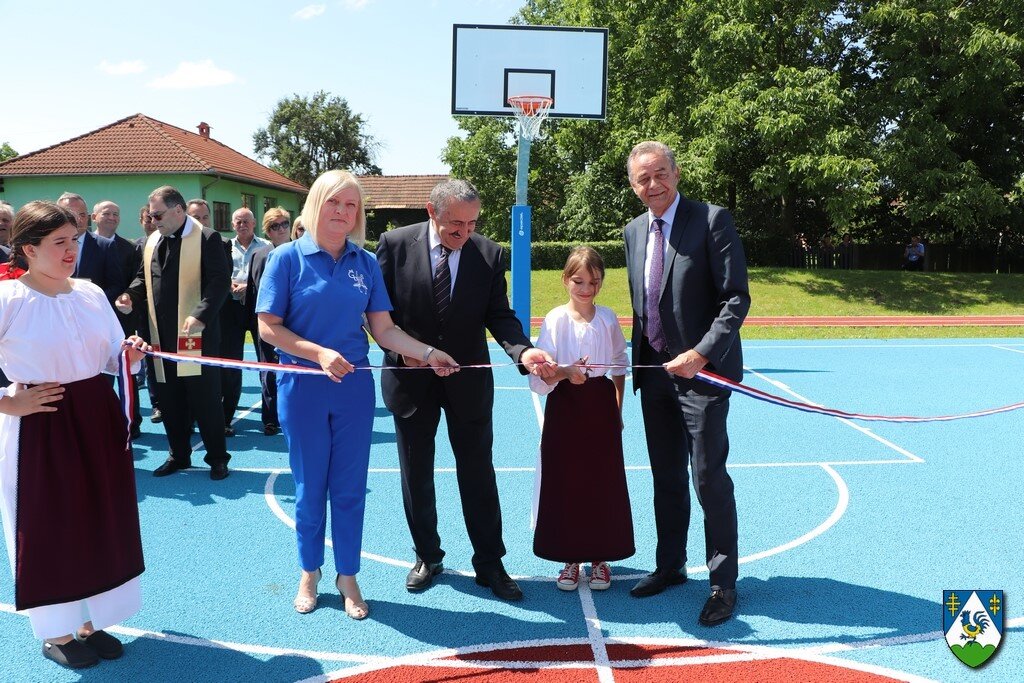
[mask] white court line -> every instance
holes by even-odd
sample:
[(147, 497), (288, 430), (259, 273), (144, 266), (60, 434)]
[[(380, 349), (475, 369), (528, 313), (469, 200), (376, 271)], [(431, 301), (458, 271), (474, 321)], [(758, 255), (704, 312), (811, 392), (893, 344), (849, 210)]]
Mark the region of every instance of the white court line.
[[(856, 424), (846, 418), (833, 418), (858, 431), (918, 463), (926, 462), (921, 458), (913, 454), (888, 440), (874, 433), (870, 429)], [(792, 390), (789, 386), (745, 366), (744, 370), (794, 397), (798, 400), (819, 407), (824, 407), (820, 404), (816, 403)]]
[[(253, 412), (256, 408), (261, 406), (262, 402), (262, 397), (261, 400), (257, 402), (237, 415), (231, 424), (233, 426), (239, 421)], [(201, 434), (197, 435), (196, 442), (192, 444), (192, 453), (195, 454), (197, 452), (205, 450), (205, 444), (203, 443)]]
[(1016, 349), (1001, 345), (995, 345), (991, 348), (1024, 354), (1024, 349)]
[(584, 617), (587, 626), (588, 642), (592, 650), (594, 658), (594, 663), (600, 683), (614, 683), (615, 680), (605, 642), (603, 631), (591, 590), (588, 582), (581, 575), (578, 590)]

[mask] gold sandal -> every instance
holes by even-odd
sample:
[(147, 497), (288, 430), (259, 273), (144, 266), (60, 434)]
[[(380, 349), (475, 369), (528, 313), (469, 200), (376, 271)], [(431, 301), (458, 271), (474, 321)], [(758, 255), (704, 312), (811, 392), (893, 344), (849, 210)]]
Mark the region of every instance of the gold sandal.
[(341, 587), (340, 581), (342, 576), (339, 573), (336, 579), (336, 586), (343, 600), (345, 613), (351, 618), (355, 620), (362, 620), (368, 617), (369, 613), (369, 606), (365, 600), (356, 601), (347, 597)]
[(316, 572), (317, 577), (314, 586), (314, 592), (312, 596), (304, 595), (300, 592), (294, 599), (293, 604), (295, 611), (301, 614), (306, 614), (310, 613), (316, 609), (318, 598), (316, 588), (322, 575), (322, 571), (318, 568)]

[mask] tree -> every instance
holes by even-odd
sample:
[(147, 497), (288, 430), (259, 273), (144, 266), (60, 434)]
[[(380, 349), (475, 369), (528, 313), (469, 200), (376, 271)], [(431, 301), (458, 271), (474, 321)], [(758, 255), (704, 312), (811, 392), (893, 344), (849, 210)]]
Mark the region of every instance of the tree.
[(15, 150), (5, 141), (0, 147), (0, 162), (16, 157), (18, 154), (16, 150)]
[(309, 98), (297, 95), (278, 101), (266, 128), (259, 129), (253, 136), (254, 149), (258, 157), (269, 160), (271, 167), (283, 175), (308, 186), (322, 173), (334, 169), (346, 169), (358, 174), (379, 175), (382, 170), (373, 162), (380, 143), (364, 131), (365, 121), (362, 115), (353, 113), (345, 99), (330, 95), (324, 91), (319, 91)]

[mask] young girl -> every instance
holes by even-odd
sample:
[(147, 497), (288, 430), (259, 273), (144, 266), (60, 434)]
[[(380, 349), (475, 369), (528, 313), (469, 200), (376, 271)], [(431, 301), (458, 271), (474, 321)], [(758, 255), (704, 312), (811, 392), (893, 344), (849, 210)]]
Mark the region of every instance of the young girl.
[(547, 397), (541, 447), (540, 489), (533, 552), (541, 558), (566, 563), (555, 582), (559, 589), (568, 591), (578, 588), (581, 561), (591, 561), (590, 588), (603, 591), (611, 586), (611, 572), (607, 562), (631, 557), (635, 552), (632, 519), (624, 469), (621, 434), (621, 415), (626, 368), (592, 369), (587, 364), (624, 366), (628, 364), (625, 338), (612, 309), (594, 304), (604, 278), (604, 264), (599, 254), (590, 247), (577, 247), (569, 255), (563, 273), (563, 283), (569, 294), (569, 302), (550, 311), (545, 318), (536, 346), (549, 352), (560, 365), (558, 375), (548, 380), (530, 376), (531, 390)]

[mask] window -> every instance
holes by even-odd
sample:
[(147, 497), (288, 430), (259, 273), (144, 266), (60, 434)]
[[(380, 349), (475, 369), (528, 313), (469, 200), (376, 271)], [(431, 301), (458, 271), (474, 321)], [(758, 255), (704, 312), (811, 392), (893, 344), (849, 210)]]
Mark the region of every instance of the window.
[(231, 222), (231, 212), (230, 204), (225, 202), (221, 202), (213, 201), (213, 227), (217, 231), (229, 231), (232, 229)]
[(265, 196), (263, 202), (264, 214), (272, 208), (276, 207), (278, 205), (276, 197)]
[(256, 204), (256, 196), (253, 194), (242, 193), (241, 196), (242, 207), (250, 209), (252, 211), (254, 211)]

